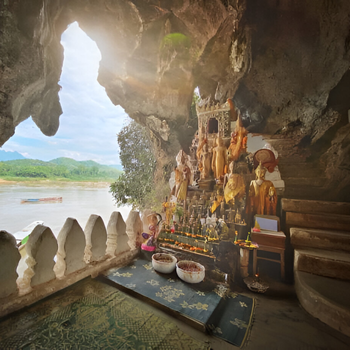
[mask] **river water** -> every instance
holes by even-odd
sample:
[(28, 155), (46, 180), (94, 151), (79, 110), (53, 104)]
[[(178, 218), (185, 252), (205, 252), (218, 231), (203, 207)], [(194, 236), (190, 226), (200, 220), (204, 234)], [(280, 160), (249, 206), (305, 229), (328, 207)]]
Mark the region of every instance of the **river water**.
[[(0, 182), (0, 230), (5, 230), (10, 233), (16, 233), (35, 221), (44, 221), (44, 225), (50, 227), (56, 237), (68, 217), (76, 218), (83, 230), (91, 214), (96, 214), (101, 216), (106, 226), (113, 211), (119, 211), (125, 222), (131, 209), (129, 206), (117, 207), (115, 205), (107, 184), (79, 183), (51, 183), (47, 184), (39, 183), (4, 183)], [(21, 199), (32, 198), (46, 198), (48, 197), (62, 197), (62, 202), (36, 203), (21, 203)]]

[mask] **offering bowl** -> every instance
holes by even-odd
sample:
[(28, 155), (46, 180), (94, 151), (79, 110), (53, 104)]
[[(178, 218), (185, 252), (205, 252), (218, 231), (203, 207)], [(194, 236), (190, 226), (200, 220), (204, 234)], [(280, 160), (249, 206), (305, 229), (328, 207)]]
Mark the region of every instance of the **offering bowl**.
[(158, 253), (152, 255), (152, 265), (155, 270), (162, 273), (170, 273), (174, 271), (176, 264), (177, 260), (173, 255), (164, 253)]
[(204, 280), (205, 274), (205, 268), (201, 264), (191, 261), (184, 260), (179, 262), (176, 265), (176, 271), (179, 278), (188, 283), (199, 283)]

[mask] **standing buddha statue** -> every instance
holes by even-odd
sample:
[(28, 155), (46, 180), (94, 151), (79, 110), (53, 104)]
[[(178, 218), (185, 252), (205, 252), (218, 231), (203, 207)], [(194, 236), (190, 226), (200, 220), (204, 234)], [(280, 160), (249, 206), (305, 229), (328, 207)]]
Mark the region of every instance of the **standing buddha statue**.
[(228, 162), (227, 157), (227, 149), (224, 145), (223, 141), (221, 137), (217, 137), (217, 146), (213, 149), (212, 162), (212, 171), (213, 169), (215, 179), (217, 179), (219, 183), (221, 182), (223, 177), (227, 171), (227, 166)]
[(272, 182), (268, 180), (265, 180), (265, 176), (267, 169), (261, 165), (261, 161), (255, 171), (256, 179), (251, 182), (249, 190), (249, 203), (247, 209), (248, 213), (253, 215), (257, 214), (264, 215), (268, 214), (268, 209), (266, 205), (269, 194), (273, 191), (276, 193), (276, 191)]

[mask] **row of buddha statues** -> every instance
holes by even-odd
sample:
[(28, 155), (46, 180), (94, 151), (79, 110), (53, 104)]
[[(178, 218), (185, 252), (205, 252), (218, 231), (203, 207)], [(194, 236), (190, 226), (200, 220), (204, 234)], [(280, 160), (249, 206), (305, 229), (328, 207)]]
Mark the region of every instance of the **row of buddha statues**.
[(193, 140), (189, 156), (181, 149), (176, 158), (177, 165), (174, 170), (175, 174), (174, 185), (171, 192), (170, 201), (182, 206), (187, 213), (187, 217), (191, 217), (192, 213), (188, 198), (193, 196), (192, 192), (204, 191), (206, 197), (212, 199), (207, 202), (207, 207), (202, 206), (201, 213), (196, 212), (197, 215), (211, 216), (215, 214), (216, 218), (221, 218), (228, 222), (232, 221), (238, 224), (244, 223), (251, 224), (255, 214), (266, 215), (276, 215), (277, 197), (276, 190), (272, 182), (265, 179), (266, 169), (261, 162), (254, 168), (253, 156), (247, 152), (247, 131), (243, 126), (239, 116), (227, 148), (222, 136), (218, 133), (214, 139), (214, 144), (212, 134), (210, 139), (202, 132), (200, 137), (196, 136)]

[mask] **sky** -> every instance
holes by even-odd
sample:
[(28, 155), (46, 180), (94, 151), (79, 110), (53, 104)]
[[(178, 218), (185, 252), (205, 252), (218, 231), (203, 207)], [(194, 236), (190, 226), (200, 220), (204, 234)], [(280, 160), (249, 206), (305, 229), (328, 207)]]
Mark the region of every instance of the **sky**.
[(63, 112), (61, 116), (59, 129), (55, 136), (48, 137), (43, 134), (30, 117), (16, 127), (15, 135), (4, 144), (2, 149), (6, 151), (17, 151), (27, 158), (36, 159), (47, 161), (60, 157), (68, 157), (79, 161), (84, 160), (93, 160), (101, 164), (120, 164), (118, 144), (116, 135), (123, 126), (127, 125), (130, 119), (121, 106), (114, 106), (107, 96), (104, 88), (97, 81), (99, 63), (101, 56), (96, 44), (83, 32), (76, 22), (70, 25), (66, 31), (62, 34), (61, 43), (64, 47), (64, 59), (62, 73), (59, 83), (62, 87), (59, 96)]

